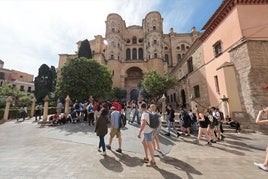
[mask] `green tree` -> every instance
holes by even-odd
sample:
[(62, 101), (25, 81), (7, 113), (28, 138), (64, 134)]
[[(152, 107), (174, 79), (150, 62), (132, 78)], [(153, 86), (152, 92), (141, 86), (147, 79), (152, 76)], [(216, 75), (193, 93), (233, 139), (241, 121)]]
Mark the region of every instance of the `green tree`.
[(86, 38), (85, 40), (81, 42), (81, 46), (79, 47), (78, 54), (78, 58), (83, 57), (87, 58), (88, 59), (92, 59), (92, 55), (90, 45), (88, 40)]
[(34, 86), (35, 84), (35, 90), (34, 94), (38, 102), (40, 102), (44, 99), (46, 95), (49, 95), (50, 97), (50, 94), (55, 92), (56, 80), (56, 70), (54, 66), (49, 67), (48, 65), (44, 64), (42, 64), (39, 69), (38, 75), (39, 76), (35, 77)]
[(15, 88), (10, 84), (10, 85), (4, 87), (0, 87), (0, 107), (2, 108), (4, 107), (6, 102), (6, 98), (9, 96), (11, 96), (14, 101), (14, 103), (16, 106), (20, 106), (24, 105), (29, 106), (31, 104), (32, 98), (29, 96), (28, 96), (26, 92), (20, 90)]
[(145, 90), (142, 84), (142, 81), (140, 81), (137, 86), (138, 90), (139, 90), (139, 94), (145, 99), (150, 99), (153, 97), (149, 95)]
[(88, 99), (88, 97), (92, 95), (96, 99), (102, 98), (106, 98), (106, 95), (110, 93), (112, 89), (112, 77), (110, 72), (107, 67), (99, 63), (95, 60), (85, 58), (81, 57), (82, 58), (68, 59), (66, 64), (62, 67), (61, 72), (61, 77), (57, 80), (56, 93), (59, 97), (64, 98), (69, 95), (72, 100), (80, 100)]
[(161, 74), (154, 70), (152, 71), (151, 71), (147, 74), (144, 77), (141, 83), (144, 90), (148, 95), (149, 100), (156, 103), (168, 89), (176, 85), (176, 78), (167, 74)]
[(121, 102), (123, 101), (121, 100), (124, 100), (126, 98), (127, 92), (126, 90), (118, 88), (119, 87), (115, 87), (113, 90), (114, 95), (117, 100)]

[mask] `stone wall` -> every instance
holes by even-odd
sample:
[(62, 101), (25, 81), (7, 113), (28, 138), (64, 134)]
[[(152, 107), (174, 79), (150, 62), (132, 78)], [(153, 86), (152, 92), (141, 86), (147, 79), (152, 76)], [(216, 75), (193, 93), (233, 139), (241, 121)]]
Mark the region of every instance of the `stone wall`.
[(230, 51), (231, 61), (234, 63), (235, 67), (240, 94), (242, 108), (243, 112), (248, 113), (248, 119), (244, 119), (249, 123), (245, 127), (256, 129), (261, 129), (262, 131), (265, 127), (260, 128), (259, 126), (255, 125), (255, 119), (257, 115), (259, 110), (268, 105), (268, 90), (263, 88), (264, 84), (268, 82), (268, 41), (246, 41)]

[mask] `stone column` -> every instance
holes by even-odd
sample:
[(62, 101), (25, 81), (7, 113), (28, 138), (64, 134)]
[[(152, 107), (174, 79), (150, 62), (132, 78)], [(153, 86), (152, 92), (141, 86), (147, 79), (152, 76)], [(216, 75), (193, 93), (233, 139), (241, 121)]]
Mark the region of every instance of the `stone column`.
[(3, 120), (6, 121), (8, 120), (9, 111), (10, 105), (12, 101), (12, 97), (10, 95), (6, 100), (6, 107), (5, 108)]
[(70, 99), (68, 94), (67, 97), (65, 99), (65, 110), (64, 111), (65, 115), (68, 115), (70, 113), (69, 109), (70, 103)]
[(224, 94), (222, 98), (221, 97), (222, 103), (222, 110), (224, 117), (224, 122), (226, 119), (227, 114), (230, 118), (230, 116), (228, 110), (228, 105), (227, 107), (228, 103), (228, 99), (230, 98), (227, 98)]
[(31, 113), (31, 117), (34, 117), (35, 107), (36, 101), (37, 101), (35, 97), (34, 97), (32, 101)]
[(163, 95), (161, 98), (162, 106), (162, 122), (165, 122), (165, 118), (166, 106), (166, 98), (164, 94)]
[(46, 122), (47, 121), (48, 113), (49, 98), (48, 95), (47, 95), (44, 100), (45, 101), (44, 104), (43, 117), (43, 121), (41, 122)]

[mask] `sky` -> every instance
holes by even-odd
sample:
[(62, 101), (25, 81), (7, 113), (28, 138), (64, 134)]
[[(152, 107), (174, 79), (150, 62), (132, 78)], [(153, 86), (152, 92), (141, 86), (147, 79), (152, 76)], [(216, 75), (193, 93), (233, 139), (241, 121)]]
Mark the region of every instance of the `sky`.
[(77, 46), (76, 42), (87, 39), (92, 40), (95, 35), (100, 35), (105, 36), (105, 21), (110, 13), (118, 13), (126, 23), (126, 26), (137, 25), (141, 26), (142, 21), (149, 12), (154, 11), (159, 11), (163, 19), (163, 28), (165, 34), (169, 33), (170, 27), (177, 33), (190, 33), (194, 25), (198, 31), (202, 31), (202, 28), (220, 5), (223, 0), (0, 0), (0, 58), (4, 63), (4, 68), (17, 70), (37, 76), (39, 67), (44, 64), (58, 68), (59, 54), (74, 54), (77, 50)]

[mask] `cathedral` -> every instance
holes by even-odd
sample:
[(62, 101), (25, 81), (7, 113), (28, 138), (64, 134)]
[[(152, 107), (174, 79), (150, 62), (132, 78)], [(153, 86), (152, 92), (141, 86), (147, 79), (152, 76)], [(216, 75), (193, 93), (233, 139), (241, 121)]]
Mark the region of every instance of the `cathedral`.
[[(189, 109), (193, 109), (196, 107), (202, 112), (206, 109), (212, 106), (219, 108), (223, 113), (225, 118), (230, 117), (241, 123), (242, 128), (256, 129), (262, 131), (267, 131), (267, 127), (255, 125), (255, 119), (259, 110), (268, 106), (268, 4), (267, 0), (223, 0), (222, 3), (202, 28), (203, 32), (199, 32), (193, 27), (191, 33), (175, 33), (171, 27), (169, 34), (163, 34), (163, 19), (160, 13), (155, 11), (148, 13), (142, 21), (142, 26), (134, 25), (127, 27), (121, 16), (117, 14), (108, 14), (106, 22), (106, 30), (105, 37), (96, 34), (95, 39), (89, 41), (92, 50), (93, 58), (102, 64), (106, 64), (110, 70), (113, 76), (113, 87), (116, 87), (127, 90), (127, 100), (138, 99), (139, 93), (137, 87), (138, 82), (142, 79), (143, 75), (152, 70), (156, 70), (161, 73), (167, 73), (177, 78), (177, 83), (175, 87), (166, 92), (167, 103), (174, 105), (179, 104)], [(59, 69), (62, 67), (68, 58), (77, 57), (77, 54), (59, 54)], [(81, 41), (77, 43), (79, 48)]]
[[(148, 13), (142, 21), (142, 26), (134, 25), (127, 27), (125, 22), (120, 15), (112, 13), (107, 16), (105, 38), (97, 34), (93, 40), (89, 40), (93, 58), (102, 64), (106, 64), (110, 70), (113, 76), (113, 87), (116, 87), (127, 90), (127, 100), (137, 100), (139, 94), (137, 87), (138, 82), (142, 79), (143, 75), (152, 70), (156, 70), (161, 73), (167, 73), (173, 69), (183, 58), (187, 51), (193, 43), (200, 35), (193, 26), (191, 33), (175, 33), (171, 27), (169, 34), (163, 34), (163, 19), (159, 12), (154, 11)], [(60, 54), (59, 63), (59, 69), (63, 66), (67, 59), (77, 57), (77, 54)], [(78, 41), (78, 49), (82, 41)]]

